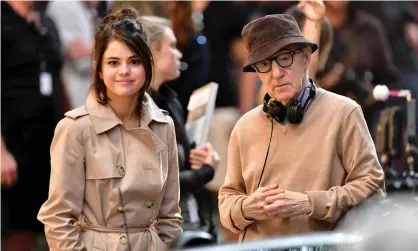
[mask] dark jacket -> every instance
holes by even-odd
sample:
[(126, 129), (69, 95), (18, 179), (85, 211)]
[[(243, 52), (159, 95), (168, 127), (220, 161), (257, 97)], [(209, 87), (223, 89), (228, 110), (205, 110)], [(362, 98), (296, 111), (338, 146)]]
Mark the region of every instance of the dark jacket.
[(198, 204), (199, 219), (200, 223), (195, 227), (204, 228), (210, 232), (211, 232), (212, 225), (210, 209), (212, 205), (207, 205), (203, 206), (204, 203), (208, 203), (210, 197), (208, 192), (204, 189), (204, 185), (210, 181), (211, 181), (214, 175), (214, 168), (209, 165), (204, 165), (201, 169), (197, 170), (190, 169), (189, 156), (191, 148), (191, 144), (186, 133), (183, 109), (178, 99), (175, 91), (170, 88), (167, 84), (162, 84), (158, 93), (152, 93), (152, 96), (157, 105), (162, 109), (168, 111), (174, 122), (176, 133), (177, 146), (178, 146), (180, 177), (180, 204), (182, 211), (182, 215), (186, 226), (190, 223), (188, 201), (192, 195)]

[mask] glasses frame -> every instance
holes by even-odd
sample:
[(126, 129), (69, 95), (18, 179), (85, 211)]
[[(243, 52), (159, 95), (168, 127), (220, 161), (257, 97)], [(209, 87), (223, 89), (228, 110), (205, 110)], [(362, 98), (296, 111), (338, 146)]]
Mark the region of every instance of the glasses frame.
[[(267, 59), (268, 60), (270, 61), (270, 66), (268, 70), (264, 71), (260, 71), (256, 65), (258, 63), (264, 61), (264, 60), (258, 62), (252, 65), (252, 66), (257, 72), (262, 73), (266, 73), (270, 71), (272, 67), (273, 63), (271, 62), (275, 61), (279, 66), (283, 68), (287, 68), (289, 67), (293, 64), (294, 60), (294, 54), (299, 53), (297, 52), (302, 52), (302, 48), (299, 48), (292, 51), (291, 51), (280, 53), (274, 56)], [(282, 66), (278, 61), (278, 57), (285, 54), (290, 54), (291, 56), (291, 60), (290, 64), (286, 66)]]

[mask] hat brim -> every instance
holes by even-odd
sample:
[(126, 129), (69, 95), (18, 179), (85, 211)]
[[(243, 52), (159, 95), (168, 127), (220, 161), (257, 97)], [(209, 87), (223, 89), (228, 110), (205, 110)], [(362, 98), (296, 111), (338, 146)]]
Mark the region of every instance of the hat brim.
[(311, 47), (313, 53), (318, 49), (318, 45), (310, 41), (302, 36), (298, 37), (291, 37), (278, 40), (272, 42), (268, 44), (261, 47), (250, 55), (246, 63), (243, 68), (243, 72), (256, 72), (252, 66), (253, 64), (261, 61), (265, 59), (270, 57), (276, 53), (281, 49), (291, 44), (305, 44)]

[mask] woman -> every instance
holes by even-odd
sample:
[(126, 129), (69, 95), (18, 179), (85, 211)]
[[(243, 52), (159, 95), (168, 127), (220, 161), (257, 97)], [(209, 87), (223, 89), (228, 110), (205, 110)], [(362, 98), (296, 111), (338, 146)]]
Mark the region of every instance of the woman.
[(342, 95), (347, 96), (355, 100), (361, 105), (368, 125), (373, 136), (378, 116), (378, 111), (385, 107), (385, 103), (376, 101), (373, 97), (373, 88), (377, 85), (386, 85), (390, 89), (401, 89), (399, 82), (399, 74), (394, 64), (391, 51), (386, 37), (386, 33), (381, 23), (378, 19), (367, 13), (358, 9), (355, 2), (345, 1), (326, 1), (326, 15), (334, 31), (334, 36), (333, 43), (330, 55), (325, 67), (318, 75), (322, 87), (329, 90)]
[(318, 53), (314, 53), (312, 56), (309, 68), (309, 73), (312, 79), (315, 81), (317, 72), (323, 70), (328, 59), (331, 50), (333, 39), (333, 30), (325, 15), (326, 9), (322, 0), (313, 0), (309, 1), (302, 1), (297, 5), (290, 8), (285, 11), (284, 14), (289, 14), (293, 16), (297, 22), (303, 34), (311, 41), (319, 45)]
[(207, 84), (209, 65), (209, 43), (205, 40), (207, 40), (198, 30), (199, 23), (194, 20), (193, 17), (192, 1), (166, 1), (166, 14), (172, 25), (172, 29), (177, 40), (177, 47), (182, 53), (182, 74), (177, 78), (166, 83), (177, 93), (177, 97), (183, 108), (185, 118), (187, 117), (188, 113), (187, 107), (193, 91)]
[(152, 54), (148, 45), (147, 35), (137, 20), (137, 13), (132, 9), (123, 9), (113, 14), (110, 14), (103, 19), (96, 33), (94, 51), (95, 72), (91, 92), (86, 101), (86, 105), (66, 113), (66, 117), (57, 126), (51, 148), (51, 162), (52, 167), (49, 197), (40, 210), (38, 218), (44, 225), (50, 250), (164, 250), (173, 243), (181, 233), (181, 218), (179, 204), (179, 191), (177, 151), (173, 121), (158, 108), (146, 92), (151, 82), (153, 69)]
[(211, 219), (210, 204), (202, 206), (201, 202), (208, 202), (208, 196), (203, 195), (201, 191), (204, 190), (204, 185), (210, 181), (214, 175), (214, 170), (218, 164), (219, 158), (218, 154), (214, 151), (209, 143), (204, 146), (200, 146), (192, 150), (190, 148), (190, 143), (185, 130), (185, 123), (183, 117), (183, 109), (176, 95), (176, 92), (169, 87), (166, 81), (172, 80), (178, 78), (180, 74), (179, 68), (182, 55), (176, 47), (176, 38), (171, 28), (170, 21), (166, 19), (154, 16), (142, 17), (141, 22), (148, 31), (150, 42), (154, 57), (155, 63), (155, 71), (154, 80), (151, 89), (155, 92), (153, 96), (158, 106), (163, 109), (167, 110), (174, 121), (175, 126), (179, 157), (180, 179), (180, 205), (185, 223), (182, 227), (186, 230), (195, 229), (202, 229), (215, 235)]

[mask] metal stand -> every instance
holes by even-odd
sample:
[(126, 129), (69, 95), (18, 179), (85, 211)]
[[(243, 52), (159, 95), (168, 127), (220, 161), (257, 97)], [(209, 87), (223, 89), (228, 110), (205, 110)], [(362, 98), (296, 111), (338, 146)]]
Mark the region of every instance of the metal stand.
[(408, 171), (404, 172), (402, 176), (405, 180), (407, 186), (412, 189), (414, 196), (416, 195), (416, 189), (418, 177), (416, 158), (418, 153), (416, 135), (416, 113), (415, 104), (416, 100), (411, 97), (411, 95), (407, 95), (407, 141), (405, 151), (407, 161)]
[[(416, 126), (415, 101), (410, 94), (406, 96), (406, 116), (403, 117), (400, 107), (396, 106), (385, 109), (381, 113), (379, 124), (377, 128), (376, 143), (376, 147), (377, 151), (380, 155), (380, 161), (384, 170), (386, 182), (388, 187), (392, 187), (397, 190), (405, 187), (411, 190), (415, 197), (418, 178), (418, 164), (416, 160), (418, 152), (416, 136)], [(406, 160), (406, 169), (400, 170), (393, 168), (397, 161), (402, 156), (401, 152), (403, 147), (404, 144), (404, 153)], [(405, 118), (406, 117), (406, 129), (404, 134), (403, 131), (405, 124)]]

